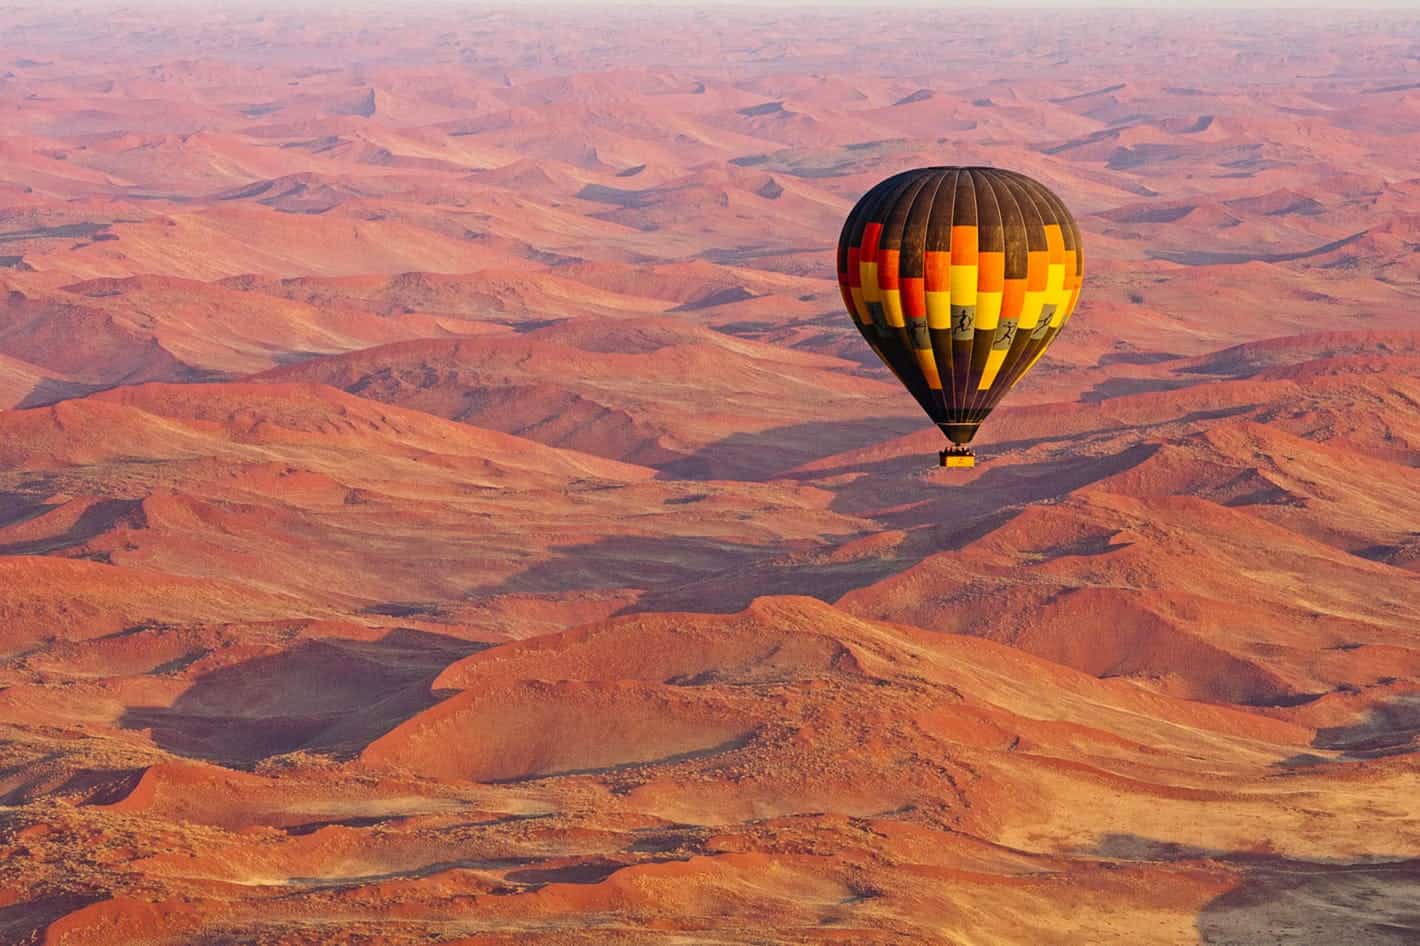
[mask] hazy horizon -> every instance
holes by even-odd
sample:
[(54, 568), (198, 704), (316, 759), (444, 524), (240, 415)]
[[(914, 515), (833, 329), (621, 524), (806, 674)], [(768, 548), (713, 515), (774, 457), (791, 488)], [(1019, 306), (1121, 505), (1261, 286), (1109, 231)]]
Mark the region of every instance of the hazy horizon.
[[(601, 9), (682, 10), (715, 9), (769, 12), (779, 9), (791, 10), (820, 9), (872, 11), (898, 9), (945, 13), (987, 13), (1004, 8), (1017, 11), (1074, 9), (1136, 12), (1165, 18), (1186, 17), (1201, 11), (1250, 12), (1296, 11), (1321, 13), (1379, 11), (1420, 13), (1411, 0), (1340, 0), (1327, 4), (1289, 2), (1285, 0), (1203, 0), (1186, 8), (1161, 9), (1122, 0), (1000, 0), (994, 3), (970, 3), (946, 6), (935, 0), (895, 0), (866, 4), (848, 0), (776, 0), (762, 4), (746, 0), (518, 0), (514, 2), (483, 3), (478, 0), (419, 0), (344, 2), (337, 0), (296, 0), (275, 5), (268, 0), (215, 0), (205, 4), (203, 12), (233, 10), (280, 13), (306, 11), (327, 13), (358, 12), (400, 13), (457, 9), (506, 12), (534, 8), (545, 11)], [(71, 0), (73, 9), (166, 9), (197, 14), (184, 0)], [(12, 5), (10, 10), (49, 10), (48, 6), (23, 3)]]

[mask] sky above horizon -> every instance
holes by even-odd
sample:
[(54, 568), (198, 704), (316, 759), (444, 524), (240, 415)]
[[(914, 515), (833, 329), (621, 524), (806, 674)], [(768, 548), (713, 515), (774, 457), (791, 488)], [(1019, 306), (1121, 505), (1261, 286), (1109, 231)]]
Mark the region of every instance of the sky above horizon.
[[(979, 12), (1002, 8), (1019, 10), (1040, 9), (1071, 9), (1130, 10), (1149, 13), (1187, 15), (1202, 10), (1241, 12), (1291, 10), (1321, 12), (1379, 10), (1416, 12), (1416, 0), (1332, 0), (1328, 3), (1287, 0), (1197, 0), (1184, 9), (1157, 3), (1141, 3), (1136, 0), (974, 0), (946, 5), (940, 0), (753, 0), (491, 0), (292, 0), (278, 4), (268, 0), (204, 0), (203, 7), (208, 10), (237, 9), (256, 12), (309, 10), (358, 12), (374, 10), (397, 12), (457, 8), (485, 9), (536, 8), (544, 10), (560, 8), (743, 9), (758, 11), (823, 8), (873, 10), (890, 9), (953, 10)], [(78, 0), (74, 8), (192, 8), (188, 0)], [(22, 3), (16, 5), (20, 10), (32, 4)]]
[[(1333, 0), (1329, 3), (1301, 2), (1294, 0), (1198, 0), (1181, 9), (1171, 4), (1141, 3), (1136, 0), (979, 0), (961, 3), (944, 3), (940, 0), (770, 0), (763, 2), (748, 0), (519, 0), (513, 5), (552, 8), (560, 6), (593, 7), (613, 7), (744, 8), (762, 11), (777, 8), (806, 8), (825, 7), (869, 10), (891, 8), (908, 8), (945, 11), (952, 9), (979, 11), (1004, 7), (1020, 9), (1117, 9), (1156, 13), (1176, 13), (1182, 15), (1201, 9), (1240, 11), (1253, 10), (1311, 10), (1318, 11), (1379, 9), (1412, 11), (1416, 9), (1416, 0)], [(402, 0), (397, 6), (441, 5), (497, 6), (509, 4), (486, 4), (473, 0)], [(334, 9), (342, 5), (340, 0), (306, 0), (314, 5)], [(371, 6), (383, 6), (377, 2), (371, 2)]]

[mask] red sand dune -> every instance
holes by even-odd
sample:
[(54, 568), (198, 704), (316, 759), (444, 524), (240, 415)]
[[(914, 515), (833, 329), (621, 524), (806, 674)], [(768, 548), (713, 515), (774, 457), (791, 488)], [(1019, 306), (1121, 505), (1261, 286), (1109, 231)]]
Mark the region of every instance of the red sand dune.
[(316, 380), (366, 397), (528, 437), (548, 444), (661, 467), (692, 459), (700, 476), (734, 475), (737, 456), (718, 457), (714, 446), (736, 436), (764, 433), (765, 447), (755, 459), (755, 472), (772, 473), (826, 447), (822, 434), (808, 429), (796, 436), (787, 429), (830, 418), (846, 426), (899, 412), (898, 392), (881, 382), (852, 377), (853, 365), (824, 356), (803, 354), (662, 318), (633, 320), (569, 319), (511, 337), (409, 342), (277, 369), (261, 378)]

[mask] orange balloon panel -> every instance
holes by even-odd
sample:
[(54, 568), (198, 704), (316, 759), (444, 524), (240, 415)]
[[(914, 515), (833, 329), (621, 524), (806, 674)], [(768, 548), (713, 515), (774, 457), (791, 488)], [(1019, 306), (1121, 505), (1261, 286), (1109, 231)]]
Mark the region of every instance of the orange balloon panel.
[(886, 179), (865, 194), (848, 216), (838, 245), (838, 273), (845, 303), (866, 340), (954, 444), (967, 444), (995, 405), (1048, 348), (1068, 321), (1078, 297), (1083, 273), (1083, 254), (1078, 226), (1060, 199), (1043, 185), (1019, 173), (994, 168), (936, 167), (911, 170)]

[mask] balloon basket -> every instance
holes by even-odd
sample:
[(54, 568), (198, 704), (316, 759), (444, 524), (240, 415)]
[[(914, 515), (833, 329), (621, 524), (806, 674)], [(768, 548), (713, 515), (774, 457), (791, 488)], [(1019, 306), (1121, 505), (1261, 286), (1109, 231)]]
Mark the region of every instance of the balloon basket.
[(953, 446), (939, 452), (940, 466), (946, 468), (971, 468), (975, 466), (975, 454), (970, 448), (963, 446)]

